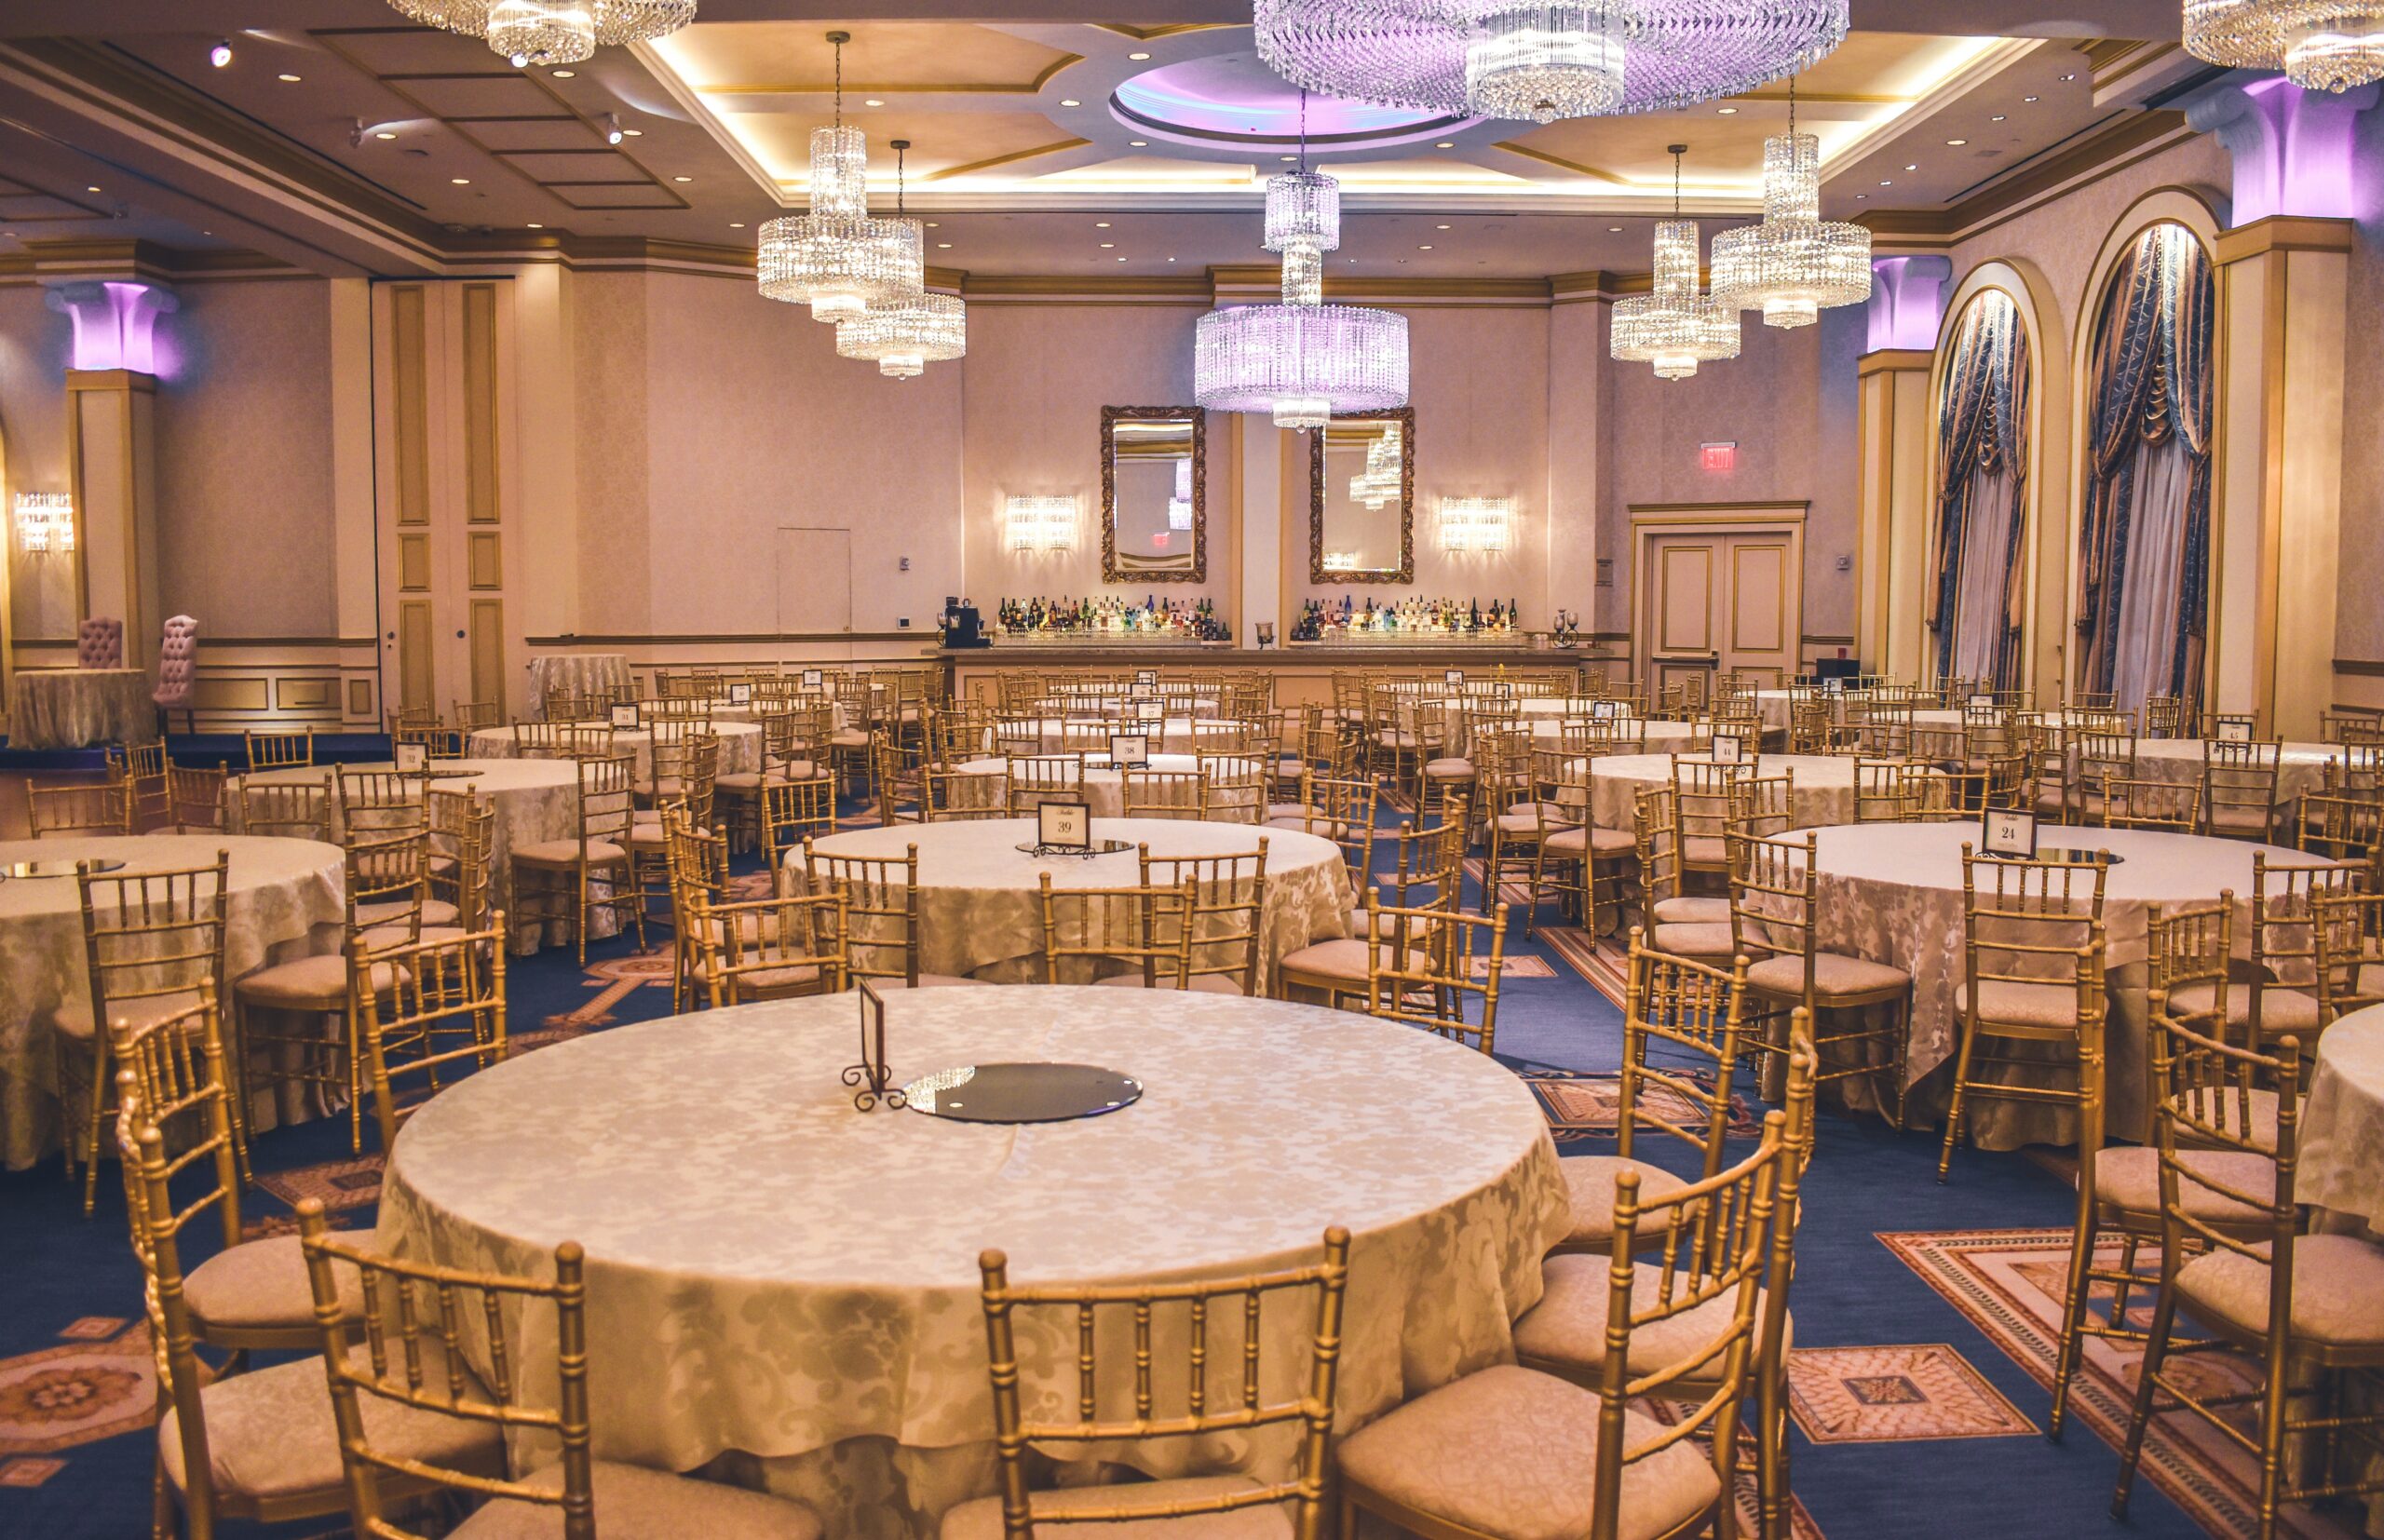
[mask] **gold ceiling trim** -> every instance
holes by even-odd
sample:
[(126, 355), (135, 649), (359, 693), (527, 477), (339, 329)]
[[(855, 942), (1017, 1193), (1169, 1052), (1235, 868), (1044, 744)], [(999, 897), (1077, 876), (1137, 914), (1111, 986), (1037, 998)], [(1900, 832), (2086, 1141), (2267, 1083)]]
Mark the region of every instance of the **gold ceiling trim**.
[(1493, 147), (1533, 160), (1556, 167), (1617, 187), (1637, 187), (1641, 185), (1619, 174), (1525, 146), (1514, 141), (1495, 142)]
[(980, 161), (948, 168), (921, 175), (922, 182), (940, 182), (1009, 164), (1053, 154), (1063, 153), (1089, 145), (1093, 142), (1079, 137), (1009, 153)]
[(1212, 30), (1227, 30), (1231, 23), (1181, 23), (1140, 26), (1125, 23), (1093, 23), (1096, 29), (1138, 41), (1150, 41), (1171, 36)]
[[(1037, 95), (1062, 71), (1084, 61), (1085, 55), (1063, 54), (1028, 83), (955, 84), (928, 83), (916, 84), (845, 82), (846, 94), (877, 93), (924, 95)], [(707, 96), (833, 95), (833, 82), (786, 82), (693, 86), (696, 90)]]

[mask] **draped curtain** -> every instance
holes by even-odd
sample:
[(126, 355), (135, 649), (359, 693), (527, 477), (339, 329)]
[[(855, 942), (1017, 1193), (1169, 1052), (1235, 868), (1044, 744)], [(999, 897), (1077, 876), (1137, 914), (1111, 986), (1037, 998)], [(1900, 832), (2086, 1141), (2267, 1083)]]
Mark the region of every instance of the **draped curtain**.
[(1927, 622), (1934, 637), (1938, 675), (1989, 680), (1999, 688), (2016, 683), (2023, 626), (2021, 567), (2016, 556), (2024, 526), (2031, 369), (2027, 340), (2012, 301), (1999, 290), (1987, 290), (1971, 300), (1958, 321), (1939, 404), (1936, 574)]
[(2214, 285), (2207, 256), (2183, 226), (2160, 223), (2147, 231), (2114, 268), (2097, 322), (2091, 365), (2091, 421), (2082, 525), (2076, 678), (2083, 690), (2114, 693), (2121, 709), (2139, 708), (2147, 696), (2175, 694), (2193, 703), (2201, 699), (2207, 629)]

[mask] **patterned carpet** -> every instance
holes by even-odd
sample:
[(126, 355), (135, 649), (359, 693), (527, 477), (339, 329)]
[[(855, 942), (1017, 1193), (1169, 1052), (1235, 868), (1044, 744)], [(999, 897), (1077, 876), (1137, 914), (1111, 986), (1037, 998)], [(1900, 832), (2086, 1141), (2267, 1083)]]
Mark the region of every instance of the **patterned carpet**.
[[(2106, 1517), (2117, 1461), (2108, 1443), (2122, 1413), (2132, 1358), (2098, 1348), (2080, 1384), (2075, 1429), (2061, 1446), (2042, 1439), (2069, 1196), (2060, 1177), (2022, 1155), (1967, 1156), (1950, 1187), (1933, 1182), (1934, 1141), (1859, 1119), (1822, 1120), (1799, 1246), (1792, 1381), (1799, 1540), (2120, 1534), (2158, 1537), (2246, 1533), (2243, 1463), (2214, 1441), (2160, 1429), (2128, 1525)], [(0, 1181), (0, 1538), (126, 1540), (147, 1533), (154, 1385), (119, 1190), (103, 1179), (99, 1214), (86, 1221), (54, 1161)], [(1532, 1082), (1567, 1154), (1610, 1148), (1620, 1037), (1619, 953), (1569, 925), (1543, 925), (1525, 942), (1516, 923), (1502, 979), (1499, 1056)], [(554, 950), (512, 965), (512, 1041), (525, 1051), (670, 1012), (668, 955), (616, 940), (592, 946), (587, 968)], [(345, 1227), (369, 1228), (379, 1188), (379, 1156), (349, 1151), (345, 1118), (272, 1131), (258, 1143), (259, 1187), (244, 1202), (250, 1235), (284, 1232), (298, 1199), (318, 1196)], [(345, 1533), (343, 1525), (317, 1521), (285, 1526), (223, 1525), (225, 1540)], [(2356, 1529), (2340, 1512), (2296, 1518), (2296, 1536), (2348, 1536)], [(1764, 1108), (1743, 1099), (1734, 1114), (1751, 1133)]]

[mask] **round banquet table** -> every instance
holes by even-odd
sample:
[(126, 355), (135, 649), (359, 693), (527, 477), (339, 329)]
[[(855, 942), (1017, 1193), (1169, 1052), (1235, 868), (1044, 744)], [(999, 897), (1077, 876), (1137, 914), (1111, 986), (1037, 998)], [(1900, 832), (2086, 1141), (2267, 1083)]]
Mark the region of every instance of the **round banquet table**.
[[(1960, 846), (1979, 844), (1980, 825), (1968, 821), (1843, 826), (1817, 830), (1819, 948), (1901, 966), (1915, 977), (1906, 1065), (1907, 1088), (1950, 1060), (1957, 1047), (1954, 995), (1964, 976), (1966, 920)], [(2214, 902), (2226, 891), (2237, 898), (2232, 939), (2239, 957), (2249, 957), (2253, 853), (2264, 850), (2271, 866), (2322, 865), (2318, 858), (2281, 847), (2171, 832), (2039, 826), (2040, 844), (2106, 850), (2119, 858), (2106, 877), (2107, 1124), (2111, 1138), (2141, 1141), (2150, 1136), (2146, 972), (2149, 907)], [(2076, 1116), (2066, 1108), (1982, 1098), (1971, 1102), (1965, 1127), (1984, 1148), (2011, 1149), (2030, 1142), (2074, 1143)], [(1941, 1076), (1925, 1099), (1939, 1111), (1948, 1098), (1951, 1079)], [(1842, 1082), (1852, 1097), (1868, 1093), (1860, 1078)]]
[[(1680, 721), (1658, 719), (1633, 719), (1643, 744), (1659, 752), (1686, 751), (1701, 735), (1697, 724)], [(1561, 744), (1564, 723), (1559, 720), (1542, 717), (1525, 719), (1537, 746)]]
[[(858, 1114), (836, 1069), (854, 1059), (856, 997), (850, 993), (749, 1006), (622, 1028), (538, 1051), (468, 1078), (425, 1105), (397, 1139), (383, 1179), (377, 1241), (400, 1254), (454, 1266), (543, 1275), (564, 1239), (585, 1248), (597, 1457), (685, 1472), (733, 1452), (722, 1473), (810, 1502), (842, 1540), (931, 1535), (945, 1507), (996, 1490), (978, 1254), (1005, 1249), (1017, 1283), (1232, 1277), (1313, 1262), (1330, 1223), (1353, 1233), (1336, 1407), (1345, 1430), (1469, 1371), (1511, 1358), (1510, 1320), (1538, 1299), (1541, 1254), (1565, 1233), (1569, 1205), (1546, 1123), (1526, 1086), (1494, 1061), (1423, 1032), (1319, 1007), (1197, 994), (1172, 1000), (1163, 1020), (1121, 1013), (1113, 990), (910, 991), (888, 996), (886, 1046), (898, 1081), (969, 1062), (1023, 1059), (1098, 1063), (1144, 1081), (1138, 1102), (1090, 1120), (1012, 1127), (956, 1123), (893, 1108)], [(1076, 1387), (1074, 1320), (1021, 1316), (1027, 1404)], [(1287, 1300), (1262, 1326), (1268, 1375), (1303, 1370), (1313, 1305)], [(1209, 1439), (1209, 1457), (1270, 1479), (1289, 1470), (1290, 1439)], [(1159, 1439), (1104, 1452), (1158, 1476), (1178, 1475), (1191, 1440)], [(1131, 1345), (1104, 1340), (1104, 1393), (1131, 1393)], [(1239, 1360), (1239, 1310), (1212, 1321), (1213, 1363)], [(1181, 1325), (1161, 1312), (1158, 1362), (1184, 1362)], [(531, 1324), (516, 1351), (532, 1363), (554, 1351)]]
[[(2340, 763), (2343, 751), (2340, 745), (2286, 741), (2278, 752), (2277, 801), (2285, 805), (2322, 790), (2328, 765)], [(2203, 743), (2200, 738), (2136, 739), (2137, 775), (2144, 779), (2179, 785), (2200, 784), (2205, 759)], [(2073, 759), (2082, 746), (2072, 745)]]
[[(345, 921), (344, 856), (337, 846), (312, 841), (212, 834), (47, 839), (0, 842), (0, 866), (24, 860), (121, 860), (122, 874), (212, 867), (219, 850), (230, 851), (226, 896), (225, 979), (220, 993), (228, 1000), (231, 982), (263, 966), (339, 949)], [(77, 884), (69, 877), (0, 880), (0, 1157), (11, 1170), (26, 1168), (58, 1148), (60, 1021), (88, 1019), (90, 995)], [(273, 1127), (273, 1118), (254, 1114), (253, 1128)]]
[[(1791, 777), (1791, 827), (1799, 830), (1855, 821), (1854, 760), (1849, 757), (1765, 754), (1755, 761), (1754, 774), (1767, 778), (1785, 775)], [(1627, 831), (1636, 828), (1636, 795), (1671, 785), (1674, 758), (1672, 754), (1603, 755), (1590, 761), (1592, 820), (1600, 828)], [(1683, 761), (1710, 763), (1706, 756), (1682, 756)]]
[[(538, 930), (517, 923), (522, 911), (513, 899), (510, 853), (515, 847), (577, 836), (576, 772), (572, 762), (555, 760), (462, 759), (430, 761), (427, 767), (437, 789), (473, 791), (489, 798), (493, 811), (492, 889), (494, 905), (508, 916), (508, 950), (525, 955), (535, 952), (542, 939)], [(244, 783), (332, 783), (332, 770), (317, 766), (251, 773), (228, 780), (224, 798), (224, 828), (237, 833), (243, 821), (238, 788)], [(335, 793), (332, 804), (335, 839), (345, 837)], [(393, 763), (385, 761), (350, 767), (369, 771), (390, 771)], [(597, 916), (599, 924), (615, 916), (607, 910)]]
[[(1280, 957), (1317, 941), (1346, 937), (1351, 897), (1341, 851), (1332, 842), (1306, 832), (1217, 822), (1095, 817), (1092, 840), (1123, 840), (1130, 848), (1102, 856), (1037, 858), (1018, 849), (1037, 836), (1035, 818), (1008, 818), (896, 825), (838, 833), (812, 842), (819, 854), (901, 859), (909, 844), (918, 849), (918, 966), (922, 973), (974, 977), (988, 982), (1024, 982), (1040, 977), (1043, 938), (1038, 874), (1049, 871), (1055, 889), (1133, 886), (1142, 881), (1135, 844), (1147, 844), (1154, 858), (1253, 853), (1262, 836), (1268, 844), (1259, 960), (1259, 990), (1265, 993)], [(806, 881), (802, 851), (790, 851), (785, 864), (798, 888)]]
[[(720, 742), (719, 774), (760, 771), (763, 744), (761, 729), (750, 722), (713, 720), (711, 724)], [(634, 761), (633, 775), (641, 784), (653, 778), (654, 733), (646, 729), (631, 730), (611, 729), (612, 755), (630, 755)], [(513, 728), (498, 726), (474, 730), (468, 740), (473, 757), (498, 760), (523, 758)], [(593, 722), (579, 725), (603, 728), (604, 723)]]
[(2300, 1114), (2301, 1141), (2296, 1198), (2326, 1211), (2335, 1228), (2353, 1227), (2384, 1236), (2384, 1006), (2369, 1006), (2341, 1017), (2318, 1036), (2311, 1085)]
[(531, 659), (529, 687), (532, 714), (542, 718), (548, 691), (559, 689), (584, 696), (597, 690), (615, 691), (630, 685), (633, 682), (626, 654), (618, 653), (550, 654)]
[[(999, 722), (993, 730), (996, 736), (1016, 735), (1022, 741), (1027, 729), (1038, 734), (1039, 752), (1057, 752), (1064, 750), (1063, 729), (1101, 723), (1104, 733), (1145, 734), (1153, 739), (1152, 750), (1191, 754), (1197, 748), (1216, 749), (1225, 738), (1246, 730), (1243, 723), (1227, 720), (1173, 715), (1164, 719), (1154, 733), (1149, 724), (1122, 714), (1098, 717), (1055, 717)], [(1251, 751), (1265, 754), (1267, 745)]]
[[(1106, 754), (1088, 754), (1083, 780), (1083, 796), (1096, 818), (1120, 818), (1124, 817), (1124, 776), (1121, 770), (1108, 767)], [(965, 762), (956, 768), (967, 776), (985, 777), (982, 788), (970, 788), (980, 793), (970, 805), (989, 806), (1001, 804), (996, 777), (1007, 774), (1009, 761), (1001, 757)], [(1198, 771), (1203, 763), (1195, 755), (1181, 753), (1156, 753), (1149, 755), (1148, 768), (1155, 771), (1183, 773)], [(1262, 765), (1269, 756), (1263, 753), (1249, 756)], [(1218, 821), (1226, 821), (1221, 809), (1216, 815)], [(1263, 790), (1256, 794), (1263, 801)]]
[(155, 681), (144, 669), (21, 669), (11, 677), (8, 705), (10, 748), (26, 750), (83, 747), (103, 743), (142, 744), (158, 739), (158, 713), (152, 697)]

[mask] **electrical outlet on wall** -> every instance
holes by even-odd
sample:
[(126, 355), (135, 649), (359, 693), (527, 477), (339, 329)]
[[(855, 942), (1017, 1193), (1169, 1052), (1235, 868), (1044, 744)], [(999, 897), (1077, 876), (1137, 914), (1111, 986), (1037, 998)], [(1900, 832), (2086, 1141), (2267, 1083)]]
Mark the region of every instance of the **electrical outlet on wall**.
[(1852, 560), (1850, 555), (1840, 554), (1835, 560), (1835, 565), (1837, 572), (1848, 572), (1851, 570)]
[(908, 628), (911, 624), (910, 618), (906, 616), (898, 617), (898, 628)]
[(911, 571), (911, 560), (905, 556), (899, 559), (898, 571), (906, 572)]

